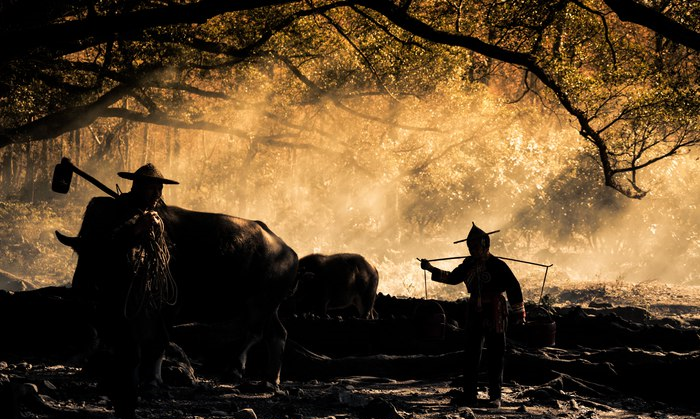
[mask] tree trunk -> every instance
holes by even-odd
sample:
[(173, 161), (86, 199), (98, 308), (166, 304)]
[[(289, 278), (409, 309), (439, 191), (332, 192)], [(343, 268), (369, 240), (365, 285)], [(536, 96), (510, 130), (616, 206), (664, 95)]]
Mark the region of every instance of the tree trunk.
[(2, 164), (0, 174), (0, 184), (2, 187), (2, 192), (6, 195), (10, 194), (12, 188), (13, 168), (13, 151), (14, 145), (5, 148), (4, 153), (2, 157)]
[(172, 158), (173, 138), (173, 134), (174, 128), (170, 127), (167, 127), (165, 132), (166, 152), (165, 160), (166, 162), (166, 168), (169, 174), (172, 172)]
[(66, 147), (65, 142), (66, 144), (66, 137), (70, 138), (69, 135), (71, 134), (64, 134), (60, 136), (60, 142), (59, 155), (59, 159), (65, 156), (65, 151)]
[(48, 173), (49, 163), (49, 141), (43, 141), (42, 143), (41, 152), (38, 164), (39, 168), (39, 174), (37, 180), (42, 184), (49, 179)]
[(124, 169), (129, 171), (131, 163), (130, 152), (130, 143), (128, 138), (124, 138)]
[(25, 166), (25, 176), (22, 184), (20, 196), (23, 201), (34, 202), (34, 174), (35, 168), (34, 161), (32, 157), (32, 148), (31, 143), (27, 143), (24, 148)]
[(149, 126), (148, 124), (144, 124), (143, 135), (143, 158), (141, 164), (144, 164), (150, 161), (150, 157), (149, 138), (148, 139), (149, 133)]
[[(179, 160), (181, 148), (180, 139), (180, 132), (178, 128), (173, 128), (172, 135), (172, 145), (169, 151), (168, 162), (169, 172), (171, 175), (175, 175), (173, 172), (177, 169), (174, 167), (173, 162), (177, 162)], [(171, 192), (170, 192), (173, 199), (176, 200), (178, 196), (180, 189), (178, 188), (169, 188)]]
[[(72, 145), (75, 151), (74, 154), (74, 162), (77, 166), (81, 166), (81, 134), (80, 129), (72, 131)], [(72, 181), (77, 191), (78, 186), (82, 183), (78, 177), (74, 176)]]

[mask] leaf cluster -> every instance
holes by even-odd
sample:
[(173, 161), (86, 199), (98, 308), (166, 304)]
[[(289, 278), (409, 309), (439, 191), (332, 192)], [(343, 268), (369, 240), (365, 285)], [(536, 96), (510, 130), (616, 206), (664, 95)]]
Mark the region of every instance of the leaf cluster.
[[(11, 2), (0, 11), (4, 51), (0, 56), (0, 146), (58, 137), (65, 132), (116, 118), (135, 122), (226, 133), (242, 139), (298, 136), (306, 116), (334, 110), (361, 116), (370, 124), (397, 124), (390, 110), (401, 101), (441, 94), (450, 101), (450, 91), (468, 91), (482, 85), (501, 92), (508, 100), (536, 100), (541, 108), (567, 117), (591, 146), (602, 170), (603, 183), (630, 197), (644, 197), (639, 175), (645, 168), (697, 144), (700, 97), (698, 90), (697, 5), (680, 3), (643, 6), (641, 15), (684, 28), (680, 36), (645, 20), (630, 22), (629, 11), (641, 6), (634, 1), (522, 0), (512, 1), (480, 0), (472, 2), (424, 0), (396, 3), (386, 0), (317, 1), (262, 1), (243, 4), (196, 0), (138, 2), (121, 0), (56, 2), (31, 14), (46, 2)], [(369, 97), (382, 113), (364, 112)], [(265, 124), (255, 126), (261, 115)]]

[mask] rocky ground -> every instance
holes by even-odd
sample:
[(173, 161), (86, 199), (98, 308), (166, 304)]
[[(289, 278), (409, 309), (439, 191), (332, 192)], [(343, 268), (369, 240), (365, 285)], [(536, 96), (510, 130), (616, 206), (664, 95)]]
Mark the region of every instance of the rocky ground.
[[(443, 419), (472, 418), (606, 418), (643, 419), (700, 418), (699, 414), (689, 406), (675, 405), (623, 395), (612, 397), (592, 392), (585, 394), (567, 389), (561, 380), (528, 386), (509, 380), (504, 389), (503, 404), (500, 409), (481, 407), (468, 408), (451, 405), (451, 396), (454, 376), (448, 375), (424, 379), (391, 379), (365, 375), (322, 380), (283, 380), (283, 392), (275, 393), (235, 386), (198, 373), (195, 386), (170, 381), (170, 386), (142, 396), (137, 413), (142, 418), (280, 418), (299, 419), (312, 418)], [(12, 394), (0, 394), (0, 417), (41, 418), (113, 418), (109, 402), (101, 393), (95, 382), (83, 371), (79, 362), (60, 362), (22, 358), (20, 353), (12, 359), (0, 362), (0, 383), (13, 382)], [(700, 289), (689, 287), (674, 287), (656, 284), (638, 285), (614, 283), (610, 284), (589, 284), (550, 290), (550, 303), (557, 305), (637, 306), (649, 311), (654, 316), (672, 318), (691, 329), (700, 315)], [(15, 411), (8, 407), (10, 399), (18, 401)], [(689, 380), (687, 386), (693, 386), (696, 377), (678, 378)]]
[[(562, 401), (539, 395), (531, 388), (507, 382), (501, 409), (452, 406), (450, 395), (452, 388), (450, 379), (408, 380), (394, 380), (375, 377), (348, 377), (332, 381), (284, 382), (285, 394), (260, 393), (256, 394), (242, 393), (234, 386), (201, 378), (195, 387), (171, 387), (141, 399), (137, 414), (144, 418), (236, 418), (240, 419), (265, 418), (371, 418), (386, 419), (413, 418), (417, 419), (440, 418), (592, 418), (696, 418), (696, 413), (682, 408), (631, 398), (615, 400), (599, 400), (570, 393)], [(83, 379), (79, 368), (56, 365), (34, 365), (26, 371), (16, 371), (27, 366), (9, 365), (3, 372), (23, 377), (28, 384), (19, 415), (23, 418), (113, 418), (108, 400), (99, 394), (93, 381)]]

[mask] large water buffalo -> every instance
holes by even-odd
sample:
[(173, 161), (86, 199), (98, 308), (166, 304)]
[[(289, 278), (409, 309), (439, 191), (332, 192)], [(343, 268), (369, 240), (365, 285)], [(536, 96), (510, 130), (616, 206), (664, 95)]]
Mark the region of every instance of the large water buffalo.
[[(269, 358), (263, 378), (275, 386), (279, 384), (282, 355), (287, 333), (278, 317), (279, 304), (296, 288), (297, 254), (263, 223), (226, 215), (193, 211), (173, 206), (160, 206), (157, 210), (169, 239), (170, 272), (176, 286), (168, 289), (175, 305), (162, 304), (157, 310), (145, 306), (141, 311), (137, 305), (130, 307), (129, 297), (133, 292), (128, 273), (121, 270), (123, 254), (111, 252), (109, 243), (102, 243), (109, 221), (117, 209), (119, 199), (101, 197), (92, 199), (86, 210), (78, 237), (68, 237), (56, 232), (60, 241), (76, 250), (78, 258), (72, 284), (76, 291), (95, 296), (97, 303), (111, 305), (106, 316), (97, 319), (111, 318), (122, 324), (125, 317), (128, 324), (116, 327), (125, 330), (111, 337), (117, 347), (124, 346), (116, 368), (139, 368), (141, 381), (159, 378), (160, 362), (167, 334), (162, 327), (191, 322), (232, 322), (240, 326), (240, 338), (231, 350), (231, 364), (227, 370), (242, 377), (245, 371), (247, 352), (258, 340), (265, 343)], [(128, 383), (115, 383), (127, 388), (132, 385), (138, 372), (132, 371)], [(109, 333), (113, 329), (101, 327)]]
[(326, 315), (328, 310), (354, 307), (361, 318), (371, 319), (375, 317), (374, 305), (378, 284), (378, 273), (375, 267), (366, 260), (362, 255), (350, 253), (342, 253), (327, 255), (315, 253), (302, 257), (299, 261), (298, 275), (299, 279), (298, 288), (293, 298), (296, 312), (311, 312), (322, 315)]

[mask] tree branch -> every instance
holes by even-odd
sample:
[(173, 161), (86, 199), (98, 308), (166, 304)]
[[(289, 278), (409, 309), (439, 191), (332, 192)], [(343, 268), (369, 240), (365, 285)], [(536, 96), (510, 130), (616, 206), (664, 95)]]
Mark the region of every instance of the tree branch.
[(259, 136), (251, 135), (242, 130), (209, 122), (203, 121), (188, 122), (170, 117), (162, 113), (146, 114), (122, 108), (109, 108), (101, 111), (101, 117), (109, 118), (112, 117), (131, 121), (191, 130), (200, 130), (231, 135), (243, 139), (249, 139), (257, 143), (274, 147), (279, 147), (303, 149), (317, 148), (310, 144), (304, 143), (279, 141), (283, 138), (295, 138), (297, 135), (289, 134), (279, 134), (263, 136)]
[(603, 0), (606, 5), (614, 12), (615, 12), (620, 20), (627, 22), (631, 22), (647, 28), (677, 43), (700, 52), (700, 33), (684, 26), (661, 13), (634, 0)]
[(119, 85), (106, 93), (90, 104), (68, 108), (35, 120), (18, 128), (0, 128), (0, 148), (13, 143), (23, 143), (35, 140), (53, 138), (63, 133), (83, 127), (95, 121), (104, 110), (132, 92), (133, 86)]
[(409, 15), (391, 2), (384, 0), (355, 0), (354, 3), (375, 11), (381, 14), (401, 28), (427, 40), (441, 44), (462, 47), (491, 58), (526, 69), (536, 76), (539, 80), (553, 92), (565, 110), (577, 120), (580, 126), (580, 134), (596, 146), (598, 153), (599, 161), (603, 169), (604, 183), (627, 196), (638, 198), (636, 194), (617, 182), (614, 176), (615, 174), (609, 157), (607, 144), (597, 131), (590, 125), (590, 121), (584, 111), (575, 106), (563, 88), (544, 68), (539, 65), (537, 59), (532, 55), (510, 50), (484, 42), (475, 37), (438, 30), (426, 23)]
[(224, 13), (261, 8), (271, 6), (298, 2), (294, 0), (260, 0), (241, 2), (232, 2), (216, 0), (201, 0), (195, 3), (183, 4), (171, 4), (161, 7), (105, 16), (94, 16), (79, 20), (72, 20), (40, 27), (31, 27), (4, 32), (0, 37), (0, 45), (3, 45), (3, 51), (0, 55), (0, 64), (4, 64), (16, 57), (26, 55), (37, 49), (53, 51), (58, 56), (82, 50), (88, 47), (103, 43), (113, 38), (116, 33), (134, 33), (155, 27), (187, 23), (205, 23), (208, 19)]
[(337, 107), (357, 117), (402, 129), (411, 130), (441, 132), (437, 129), (399, 124), (379, 117), (357, 111), (344, 104), (338, 99), (325, 91), (307, 77), (286, 57), (281, 56), (277, 54), (273, 54), (273, 56), (281, 61), (299, 80), (313, 91), (316, 95), (326, 97)]

